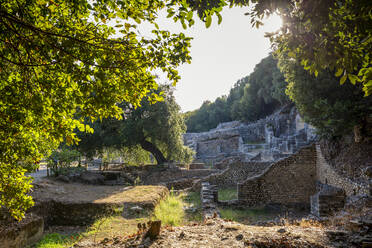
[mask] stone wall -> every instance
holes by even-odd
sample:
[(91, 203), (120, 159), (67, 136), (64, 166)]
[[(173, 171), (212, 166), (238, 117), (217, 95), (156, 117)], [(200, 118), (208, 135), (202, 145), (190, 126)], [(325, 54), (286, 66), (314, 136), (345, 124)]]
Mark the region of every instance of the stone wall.
[(358, 194), (368, 194), (369, 192), (368, 185), (354, 182), (349, 179), (342, 176), (337, 173), (326, 161), (321, 151), (320, 145), (316, 145), (317, 163), (317, 180), (322, 183), (331, 185), (335, 187), (343, 189), (346, 193), (347, 196)]
[(154, 185), (176, 181), (187, 179), (195, 179), (202, 178), (217, 172), (217, 170), (209, 169), (193, 169), (189, 170), (176, 167), (172, 168), (163, 168), (159, 167), (152, 170), (146, 171), (142, 173), (134, 174), (132, 175), (134, 178), (139, 177), (142, 183), (146, 185)]
[(250, 206), (265, 204), (281, 204), (285, 205), (300, 204), (305, 204), (309, 206), (310, 200), (310, 196), (316, 194), (316, 153), (315, 146), (313, 145), (300, 149), (296, 154), (272, 164), (262, 174), (249, 178), (243, 182), (238, 184), (238, 200)]
[(228, 165), (228, 167), (221, 172), (215, 173), (211, 175), (197, 181), (193, 187), (194, 191), (200, 189), (202, 182), (208, 182), (211, 184), (216, 185), (220, 188), (228, 187), (232, 187), (236, 186), (238, 182), (242, 182), (247, 178), (260, 173), (266, 169), (272, 163), (268, 162), (247, 162), (235, 161)]

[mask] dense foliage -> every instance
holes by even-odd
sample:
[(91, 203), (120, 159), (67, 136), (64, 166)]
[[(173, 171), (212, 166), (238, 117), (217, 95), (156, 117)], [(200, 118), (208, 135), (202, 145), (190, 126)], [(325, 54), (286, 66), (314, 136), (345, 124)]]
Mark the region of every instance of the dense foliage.
[(340, 137), (346, 134), (350, 134), (355, 126), (364, 126), (367, 116), (372, 114), (372, 97), (363, 97), (363, 92), (360, 84), (358, 88), (350, 84), (339, 85), (339, 81), (333, 72), (325, 71), (321, 71), (317, 77), (311, 75), (306, 71), (297, 63), (290, 59), (285, 59), (281, 58), (279, 64), (285, 75), (288, 82), (288, 86), (286, 92), (295, 103), (298, 109), (306, 122), (311, 124), (316, 127), (318, 132), (322, 137), (331, 138)]
[(60, 171), (67, 168), (71, 166), (72, 162), (76, 161), (80, 162), (80, 158), (81, 154), (76, 150), (70, 149), (63, 145), (60, 149), (53, 151), (47, 161), (48, 165), (48, 167), (53, 175), (58, 176)]
[(246, 77), (240, 80), (232, 87), (228, 96), (223, 96), (218, 98), (213, 102), (205, 101), (200, 108), (194, 111), (188, 112), (185, 115), (188, 132), (197, 132), (206, 131), (217, 126), (220, 123), (234, 120), (253, 121), (271, 114), (277, 108), (289, 102), (288, 98), (285, 94), (285, 89), (287, 84), (277, 66), (277, 61), (271, 54), (256, 65), (253, 73)]
[(229, 108), (228, 104), (226, 100), (226, 96), (222, 96), (217, 98), (214, 102), (207, 101), (203, 102), (202, 106), (198, 110), (190, 111), (184, 114), (188, 132), (201, 132), (209, 130), (216, 127), (220, 122), (226, 122), (231, 120)]
[(123, 111), (123, 118), (120, 120), (110, 118), (98, 121), (92, 126), (96, 127), (94, 134), (85, 134), (78, 146), (80, 151), (87, 153), (92, 153), (110, 147), (118, 149), (129, 148), (135, 148), (139, 146), (143, 149), (153, 154), (159, 164), (172, 160), (184, 162), (189, 162), (192, 158), (193, 154), (191, 150), (183, 145), (183, 134), (186, 130), (183, 117), (180, 112), (180, 108), (173, 95), (173, 90), (166, 86), (162, 86), (162, 91), (164, 100), (153, 104), (146, 99), (142, 100), (141, 107), (135, 108), (126, 103), (121, 104)]

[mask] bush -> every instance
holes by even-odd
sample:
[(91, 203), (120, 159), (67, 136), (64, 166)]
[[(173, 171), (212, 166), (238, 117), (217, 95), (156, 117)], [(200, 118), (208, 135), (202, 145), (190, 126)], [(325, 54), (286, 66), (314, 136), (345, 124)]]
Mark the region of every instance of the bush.
[(54, 176), (58, 176), (61, 172), (64, 169), (70, 167), (72, 162), (79, 160), (81, 154), (76, 150), (72, 150), (67, 148), (63, 148), (53, 151), (47, 161), (49, 169), (51, 167), (51, 171)]

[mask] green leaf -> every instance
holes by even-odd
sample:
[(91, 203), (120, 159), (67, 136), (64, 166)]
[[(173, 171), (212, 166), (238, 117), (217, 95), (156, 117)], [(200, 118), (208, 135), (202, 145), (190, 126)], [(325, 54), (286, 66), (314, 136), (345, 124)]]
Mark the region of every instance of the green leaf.
[(340, 84), (343, 85), (345, 82), (347, 78), (347, 74), (346, 74), (342, 76), (340, 80)]
[(359, 79), (356, 75), (352, 74), (348, 74), (348, 77), (350, 81), (354, 86), (358, 80), (359, 82)]
[(218, 24), (221, 24), (222, 20), (222, 18), (221, 14), (217, 12), (216, 14), (218, 18)]
[(209, 14), (206, 18), (206, 20), (205, 24), (206, 28), (209, 28), (211, 24), (212, 20), (211, 14), (210, 16)]
[(343, 68), (338, 68), (335, 74), (336, 77), (340, 77), (344, 71)]
[(186, 15), (186, 18), (189, 22), (193, 17), (193, 12), (191, 11)]

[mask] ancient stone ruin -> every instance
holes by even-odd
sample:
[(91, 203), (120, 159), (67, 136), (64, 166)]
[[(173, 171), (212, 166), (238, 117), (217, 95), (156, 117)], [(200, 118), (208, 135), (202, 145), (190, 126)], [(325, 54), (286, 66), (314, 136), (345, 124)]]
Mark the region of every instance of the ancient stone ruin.
[(215, 163), (230, 157), (238, 157), (243, 161), (276, 161), (281, 158), (286, 157), (293, 154), (301, 148), (313, 142), (316, 137), (314, 128), (304, 122), (301, 118), (296, 108), (290, 105), (282, 108), (273, 114), (265, 118), (252, 123), (244, 123), (237, 121), (222, 123), (215, 128), (207, 132), (197, 133), (186, 133), (184, 136), (184, 142), (196, 152), (196, 160), (207, 163)]

